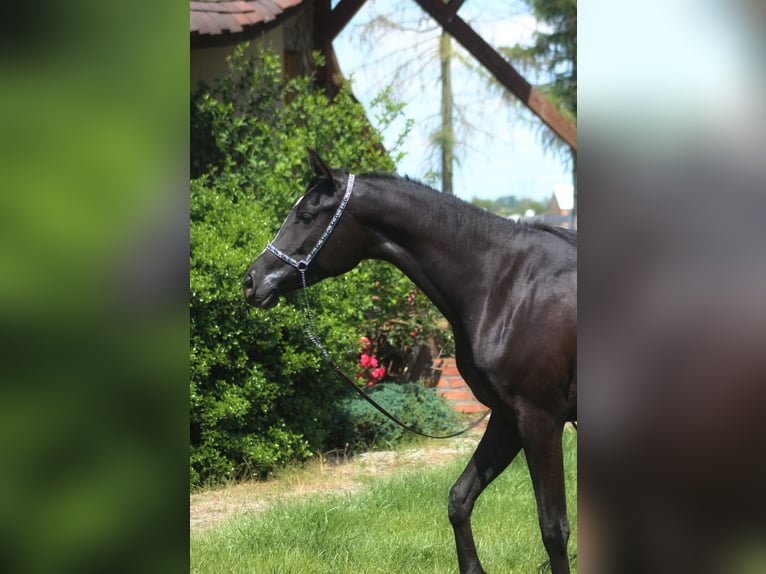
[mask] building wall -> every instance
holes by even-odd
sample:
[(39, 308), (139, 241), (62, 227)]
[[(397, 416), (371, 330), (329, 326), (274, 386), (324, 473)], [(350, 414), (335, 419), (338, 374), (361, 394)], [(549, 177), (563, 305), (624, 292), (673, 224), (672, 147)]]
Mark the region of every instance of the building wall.
[(486, 411), (486, 407), (477, 400), (457, 369), (454, 358), (441, 358), (436, 361), (434, 365), (434, 369), (440, 372), (438, 382), (436, 387), (437, 393), (443, 397), (452, 404), (456, 411), (463, 413), (476, 413)]
[[(279, 20), (276, 26), (260, 33), (253, 40), (246, 53), (252, 53), (261, 46), (274, 50), (282, 59), (283, 68), (288, 76), (307, 74), (311, 68), (310, 57), (314, 41), (313, 3), (307, 3), (305, 7)], [(235, 44), (205, 48), (192, 48), (190, 56), (190, 90), (194, 93), (200, 81), (211, 84), (227, 72), (226, 58), (234, 51)]]
[[(234, 45), (227, 45), (207, 48), (195, 48), (190, 51), (190, 91), (195, 92), (201, 80), (211, 85), (218, 78), (224, 76), (227, 70), (226, 58), (234, 51)], [(260, 46), (271, 48), (278, 54), (282, 55), (284, 51), (283, 28), (280, 26), (262, 34), (257, 41), (252, 42), (246, 53), (253, 53)]]

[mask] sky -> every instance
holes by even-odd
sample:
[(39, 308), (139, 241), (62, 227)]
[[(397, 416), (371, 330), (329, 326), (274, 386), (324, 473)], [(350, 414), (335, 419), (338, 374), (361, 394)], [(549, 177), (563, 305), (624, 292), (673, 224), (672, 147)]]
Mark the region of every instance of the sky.
[[(429, 157), (428, 138), (435, 125), (440, 105), (439, 64), (437, 59), (422, 63), (420, 74), (405, 74), (396, 81), (395, 68), (417, 53), (434, 56), (438, 33), (435, 22), (427, 18), (415, 2), (368, 0), (333, 44), (344, 77), (351, 79), (353, 92), (369, 112), (371, 100), (385, 87), (393, 83), (395, 98), (405, 103), (404, 116), (414, 120), (414, 126), (401, 148), (407, 154), (397, 167), (400, 174), (426, 180), (427, 171), (437, 169), (440, 160), (436, 153)], [(452, 71), (455, 100), (473, 129), (457, 136), (465, 143), (456, 150), (460, 162), (455, 166), (454, 194), (467, 201), (473, 198), (491, 199), (511, 195), (545, 201), (549, 199), (555, 186), (571, 185), (571, 163), (567, 155), (544, 150), (539, 135), (539, 120), (521, 104), (513, 105), (501, 97), (499, 90), (488, 89), (486, 80), (463, 65), (453, 64)], [(522, 3), (496, 0), (466, 2), (458, 14), (466, 20), (494, 47), (529, 42), (538, 24)], [(397, 14), (397, 21), (407, 21), (409, 26), (418, 28), (422, 32), (392, 31), (381, 33), (363, 32), (363, 25), (376, 15), (389, 11), (392, 5), (403, 8)], [(384, 142), (389, 150), (405, 124), (403, 118), (384, 133)], [(476, 68), (481, 66), (453, 40), (454, 47)], [(374, 112), (367, 115), (374, 121)]]

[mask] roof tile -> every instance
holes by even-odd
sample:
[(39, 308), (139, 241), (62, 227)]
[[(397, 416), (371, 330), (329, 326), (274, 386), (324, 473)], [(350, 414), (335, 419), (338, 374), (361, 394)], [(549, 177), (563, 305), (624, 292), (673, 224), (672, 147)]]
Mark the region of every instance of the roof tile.
[(263, 16), (256, 12), (251, 12), (244, 15), (249, 19), (249, 20), (251, 24), (256, 24), (265, 21), (265, 19)]
[(275, 19), (275, 15), (262, 6), (259, 2), (253, 2), (252, 4), (254, 11), (254, 13), (258, 14), (259, 18), (265, 21), (270, 21)]
[(303, 1), (301, 0), (274, 0), (275, 3), (283, 10), (297, 5), (301, 3)]
[(190, 0), (190, 33), (202, 35), (219, 35), (226, 32), (235, 33), (241, 32), (250, 27), (279, 18), (285, 10), (301, 4), (304, 0), (254, 0), (250, 1), (238, 0), (202, 1)]
[(242, 25), (237, 21), (233, 14), (222, 15), (222, 21), (226, 22), (222, 26), (223, 29), (227, 29), (230, 33), (234, 33), (241, 32), (243, 29)]
[(236, 13), (232, 15), (238, 22), (240, 24), (244, 26), (250, 24), (250, 22), (246, 15), (240, 13)]
[(217, 14), (208, 12), (203, 12), (201, 13), (203, 20), (203, 25), (200, 30), (200, 33), (217, 34), (221, 34), (221, 29), (218, 22)]
[(271, 0), (260, 0), (252, 3), (257, 6), (261, 9), (269, 14), (274, 17), (276, 17), (282, 13), (282, 9), (276, 4)]
[(190, 14), (190, 32), (194, 33), (195, 32), (199, 33), (201, 29), (204, 25), (202, 14), (198, 12), (192, 11)]

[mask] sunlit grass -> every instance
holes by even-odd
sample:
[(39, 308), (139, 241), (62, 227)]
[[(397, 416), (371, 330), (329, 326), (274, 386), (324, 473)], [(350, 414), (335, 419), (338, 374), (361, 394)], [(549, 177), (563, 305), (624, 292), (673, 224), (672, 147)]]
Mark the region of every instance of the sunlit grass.
[[(468, 455), (445, 466), (403, 471), (395, 476), (373, 481), (363, 492), (343, 495), (317, 495), (312, 498), (282, 502), (264, 512), (238, 516), (191, 538), (191, 572), (206, 573), (308, 574), (313, 573), (425, 573), (440, 574), (457, 571), (453, 535), (447, 516), (447, 492), (467, 461)], [(534, 498), (525, 462), (522, 454), (501, 477), (487, 489), (477, 503), (473, 516), (473, 526), (479, 554), (487, 571), (521, 573), (544, 571), (547, 558), (539, 533)], [(569, 515), (572, 531), (569, 547), (571, 568), (576, 571), (577, 508), (576, 503), (576, 433), (568, 430), (564, 436)]]

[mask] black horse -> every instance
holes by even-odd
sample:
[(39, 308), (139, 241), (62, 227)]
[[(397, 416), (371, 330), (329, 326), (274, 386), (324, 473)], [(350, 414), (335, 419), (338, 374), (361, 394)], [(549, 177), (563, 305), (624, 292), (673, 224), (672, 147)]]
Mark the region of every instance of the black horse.
[(493, 411), (485, 432), (468, 465), (449, 493), (448, 513), (455, 535), (460, 573), (482, 573), (469, 520), (476, 498), (509, 464), (523, 447), (535, 492), (542, 536), (553, 574), (569, 573), (567, 542), (569, 537), (562, 455), (563, 423), (576, 420), (576, 312), (577, 306), (576, 233), (536, 223), (514, 223), (405, 178), (390, 175), (364, 174), (356, 177), (343, 170), (330, 169), (313, 151), (308, 156), (315, 176), (306, 194), (295, 204), (276, 237), (248, 269), (242, 282), (247, 303), (262, 308), (274, 307), (280, 295), (349, 271), (365, 258), (382, 259), (398, 267), (433, 301), (453, 327), (458, 369), (479, 400)]

